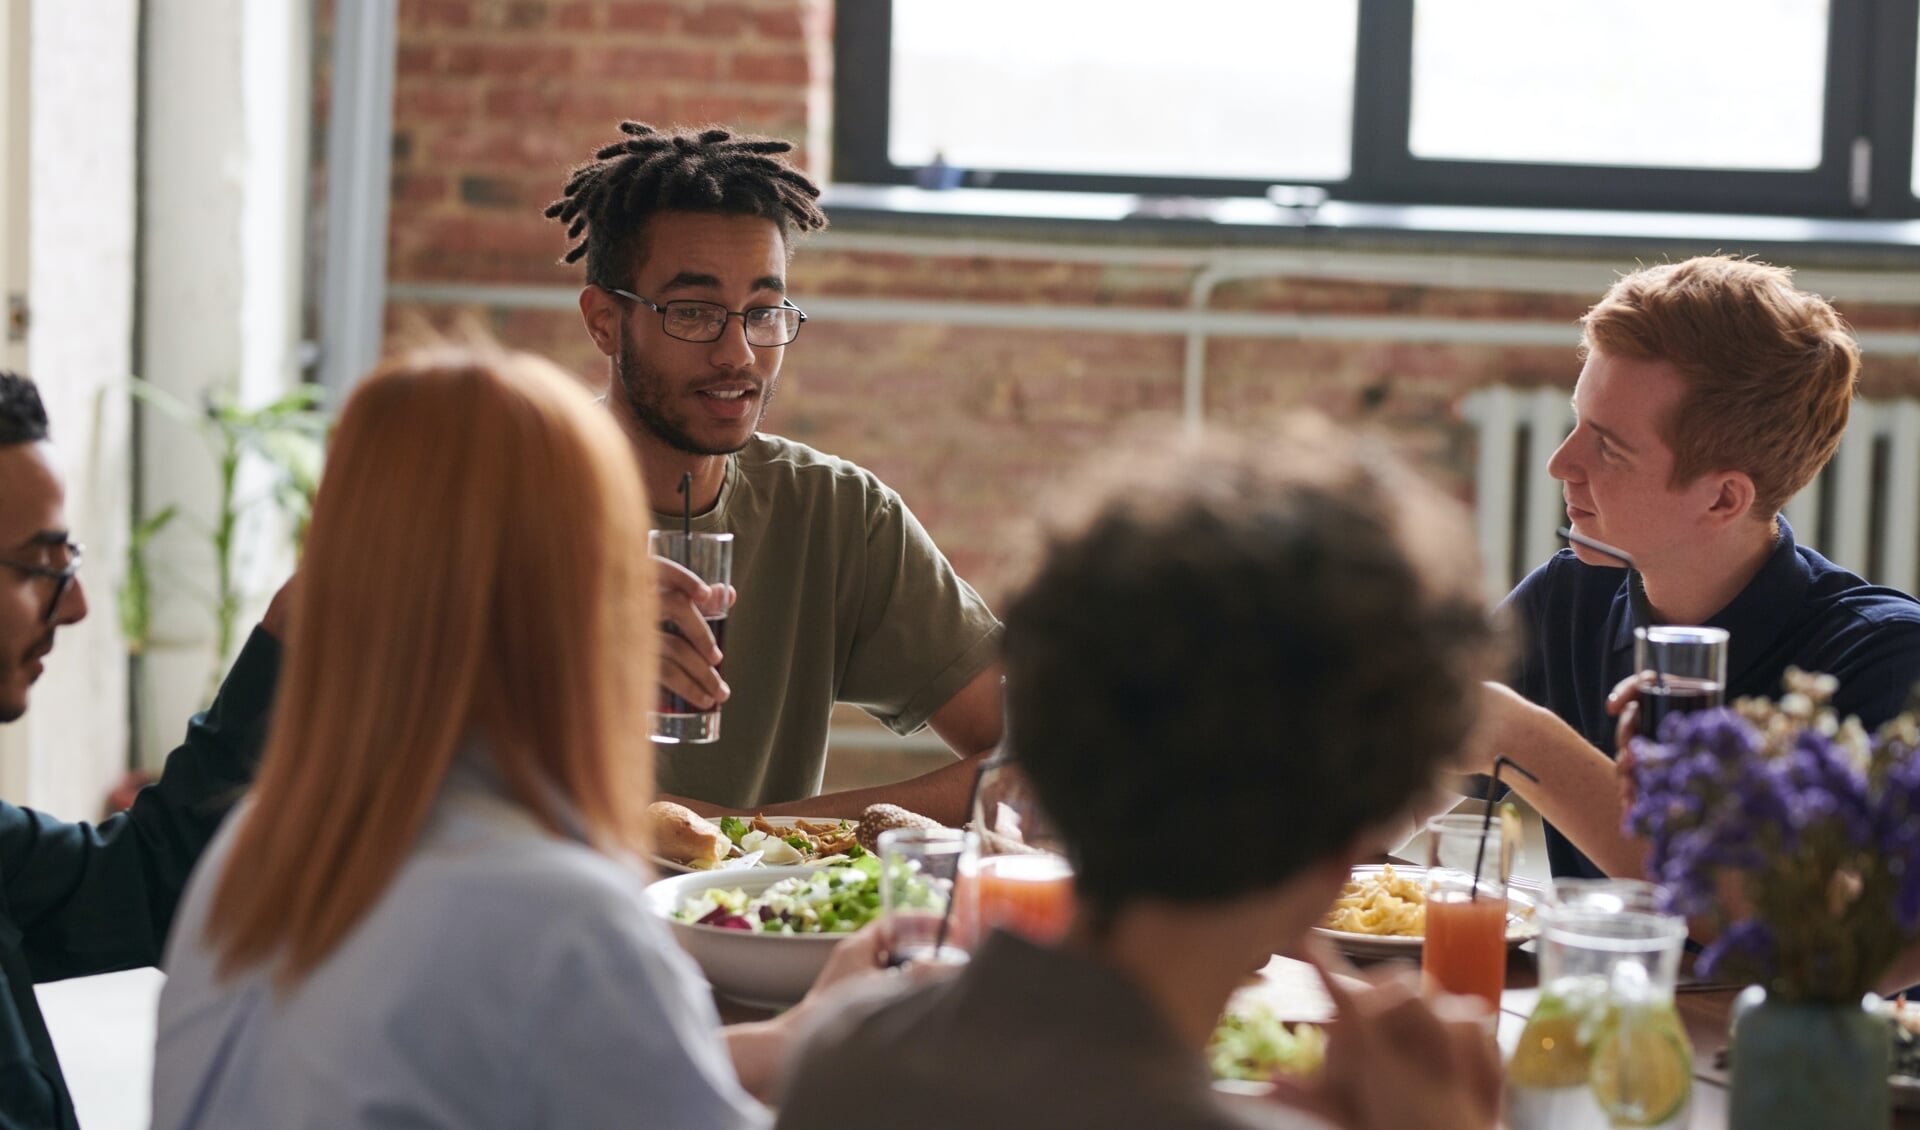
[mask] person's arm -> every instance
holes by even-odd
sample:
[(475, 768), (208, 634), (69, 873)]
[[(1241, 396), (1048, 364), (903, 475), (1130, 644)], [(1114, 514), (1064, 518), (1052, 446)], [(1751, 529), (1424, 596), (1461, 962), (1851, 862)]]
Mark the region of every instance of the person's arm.
[(1504, 756), (1532, 773), (1537, 782), (1516, 773), (1500, 778), (1610, 877), (1644, 878), (1645, 846), (1621, 831), (1624, 813), (1616, 764), (1551, 711), (1528, 701), (1504, 685), (1489, 683), (1484, 685), (1481, 722), (1472, 739), (1475, 769), (1490, 772), (1496, 757)]
[[(870, 924), (838, 943), (807, 995), (794, 1007), (768, 1020), (731, 1024), (722, 1029), (741, 1087), (763, 1103), (771, 1101), (801, 1042), (802, 1034), (850, 991), (871, 990), (887, 985), (878, 979), (887, 973), (882, 956), (883, 940), (877, 924)], [(916, 966), (907, 980), (896, 982), (901, 986), (918, 983), (929, 975), (939, 975), (939, 967)]]
[(870, 804), (889, 803), (956, 827), (965, 822), (979, 760), (999, 745), (1003, 718), (1000, 665), (996, 663), (977, 675), (929, 719), (929, 726), (963, 759), (907, 780), (770, 806), (763, 810), (768, 814), (814, 815), (858, 818)]
[(966, 810), (979, 762), (987, 755), (981, 754), (901, 782), (823, 795), (809, 799), (767, 806), (758, 810), (769, 815), (809, 815), (857, 820), (870, 805), (883, 803), (895, 805), (952, 827), (960, 827), (969, 818)]
[(283, 604), (247, 641), (211, 707), (190, 721), (184, 743), (169, 755), (159, 781), (142, 789), (129, 809), (98, 824), (66, 823), (28, 809), (0, 806), (0, 876), (13, 920), (23, 931), (22, 949), (38, 982), (150, 965), (159, 960), (176, 906), (195, 862), (231, 808), (251, 782), (265, 743), (282, 648), (268, 628), (285, 624)]

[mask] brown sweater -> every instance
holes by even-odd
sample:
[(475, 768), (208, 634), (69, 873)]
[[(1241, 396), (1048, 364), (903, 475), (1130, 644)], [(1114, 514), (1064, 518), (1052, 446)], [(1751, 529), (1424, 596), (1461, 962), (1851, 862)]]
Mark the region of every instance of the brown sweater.
[(1192, 1049), (1181, 1044), (1145, 996), (1115, 972), (1076, 956), (995, 933), (961, 975), (903, 992), (874, 992), (856, 997), (817, 1025), (789, 1075), (776, 1130), (860, 1130), (866, 1128), (1045, 1130), (1079, 1127), (1203, 1130), (1325, 1130), (1321, 1121), (1281, 1106), (1223, 1098), (1211, 1089), (1206, 1065)]

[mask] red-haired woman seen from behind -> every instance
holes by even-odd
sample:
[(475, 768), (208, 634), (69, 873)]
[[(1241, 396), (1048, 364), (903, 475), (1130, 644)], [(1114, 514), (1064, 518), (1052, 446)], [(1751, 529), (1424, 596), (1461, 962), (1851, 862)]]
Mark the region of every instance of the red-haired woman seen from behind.
[(583, 389), (547, 361), (498, 349), (440, 346), (390, 361), (361, 384), (341, 414), (307, 544), (283, 683), (259, 784), (196, 871), (170, 943), (160, 1010), (154, 1092), (155, 1127), (542, 1126), (738, 1126), (764, 1121), (736, 1074), (705, 981), (642, 902), (643, 811), (652, 791), (649, 738), (631, 713), (654, 689), (657, 607), (646, 544), (649, 507), (628, 445)]

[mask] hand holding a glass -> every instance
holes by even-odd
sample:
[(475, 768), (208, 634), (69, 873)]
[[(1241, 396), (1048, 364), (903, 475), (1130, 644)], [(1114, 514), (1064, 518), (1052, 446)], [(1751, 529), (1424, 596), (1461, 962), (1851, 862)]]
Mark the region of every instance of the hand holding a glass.
[(661, 742), (711, 742), (719, 737), (720, 707), (731, 693), (722, 675), (726, 619), (734, 597), (731, 581), (732, 534), (656, 530), (650, 535), (649, 545), (658, 581), (662, 630), (659, 669), (660, 692), (654, 713), (653, 738)]

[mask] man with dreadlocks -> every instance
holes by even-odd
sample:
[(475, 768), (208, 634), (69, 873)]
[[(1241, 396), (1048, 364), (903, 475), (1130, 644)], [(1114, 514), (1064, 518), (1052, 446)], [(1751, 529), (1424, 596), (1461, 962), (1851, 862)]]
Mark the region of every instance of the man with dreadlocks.
[[(829, 717), (835, 702), (856, 703), (901, 735), (928, 725), (964, 759), (981, 754), (1000, 741), (999, 624), (974, 590), (959, 578), (895, 491), (852, 463), (758, 430), (777, 385), (784, 351), (806, 318), (787, 295), (786, 270), (796, 236), (825, 227), (816, 186), (786, 160), (790, 143), (715, 130), (663, 132), (628, 120), (622, 137), (570, 172), (563, 197), (545, 211), (576, 241), (564, 261), (587, 260), (579, 306), (588, 333), (610, 365), (609, 408), (633, 444), (656, 509), (679, 506), (682, 477), (690, 474), (692, 529), (733, 532), (736, 604), (729, 616), (725, 659), (696, 607), (706, 587), (672, 562), (662, 562), (662, 685), (702, 707), (726, 704), (721, 737), (708, 746), (662, 745), (657, 751), (660, 790), (716, 807), (776, 811), (778, 805), (824, 815), (854, 815), (883, 800), (953, 823), (962, 821), (974, 766), (963, 761), (899, 784), (811, 799), (822, 787)], [(682, 515), (656, 512), (656, 524), (680, 523)]]

